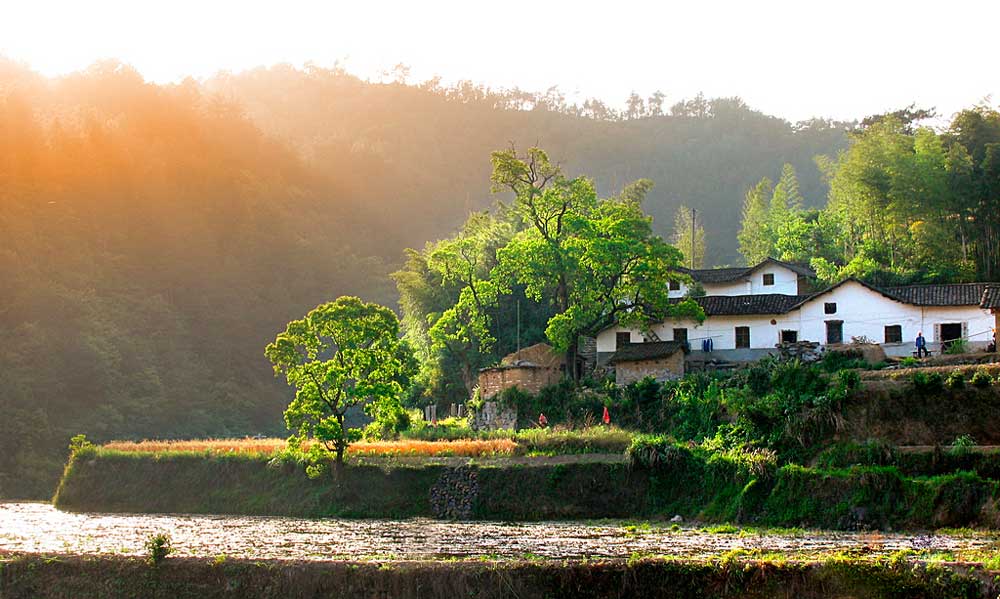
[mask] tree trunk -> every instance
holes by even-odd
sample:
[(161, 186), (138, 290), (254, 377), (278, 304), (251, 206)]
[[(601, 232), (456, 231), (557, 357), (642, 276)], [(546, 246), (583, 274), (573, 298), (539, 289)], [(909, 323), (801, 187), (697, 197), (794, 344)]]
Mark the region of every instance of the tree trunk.
[(344, 463), (344, 458), (348, 444), (347, 436), (347, 432), (344, 426), (345, 419), (343, 414), (338, 414), (336, 418), (340, 426), (341, 436), (337, 441), (336, 446), (336, 459), (335, 463), (338, 471), (341, 469)]
[(566, 352), (566, 359), (565, 364), (566, 376), (575, 383), (577, 383), (579, 379), (579, 374), (576, 367), (579, 339), (577, 335), (574, 335), (570, 344)]

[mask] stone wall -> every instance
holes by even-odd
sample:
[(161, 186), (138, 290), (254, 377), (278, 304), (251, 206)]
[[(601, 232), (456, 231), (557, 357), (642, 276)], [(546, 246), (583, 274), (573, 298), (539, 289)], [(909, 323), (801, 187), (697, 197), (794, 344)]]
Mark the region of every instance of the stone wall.
[(651, 360), (620, 362), (615, 364), (616, 384), (623, 386), (640, 380), (648, 376), (661, 381), (683, 377), (685, 356), (681, 350), (669, 356)]
[(531, 393), (536, 393), (544, 387), (557, 383), (561, 378), (562, 374), (559, 368), (546, 368), (535, 366), (501, 366), (480, 371), (478, 380), (480, 395), (483, 399), (489, 399), (506, 389), (516, 386), (522, 390)]
[(473, 413), (469, 423), (474, 430), (516, 430), (517, 426), (517, 412), (514, 408), (508, 407), (502, 407), (496, 402), (492, 401), (488, 401), (483, 404), (482, 409)]

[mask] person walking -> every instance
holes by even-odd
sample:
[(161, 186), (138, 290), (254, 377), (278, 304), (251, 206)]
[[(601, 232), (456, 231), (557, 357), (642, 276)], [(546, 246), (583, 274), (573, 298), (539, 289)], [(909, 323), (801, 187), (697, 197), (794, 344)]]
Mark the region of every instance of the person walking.
[(920, 358), (930, 355), (926, 348), (926, 341), (922, 333), (923, 332), (919, 330), (915, 341), (915, 345), (917, 349), (917, 357)]

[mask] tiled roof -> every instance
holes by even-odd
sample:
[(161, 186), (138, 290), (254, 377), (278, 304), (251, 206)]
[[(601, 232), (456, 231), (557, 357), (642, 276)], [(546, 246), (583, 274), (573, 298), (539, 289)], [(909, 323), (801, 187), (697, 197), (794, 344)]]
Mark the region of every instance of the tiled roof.
[(610, 361), (612, 363), (627, 361), (637, 361), (657, 359), (670, 356), (678, 351), (682, 351), (687, 347), (685, 343), (677, 341), (661, 341), (659, 342), (631, 343), (619, 349), (611, 356)]
[(744, 267), (739, 267), (735, 268), (689, 269), (685, 268), (679, 269), (696, 281), (703, 283), (722, 283), (735, 281), (740, 279), (746, 274), (748, 269)]
[(965, 284), (940, 284), (885, 287), (880, 288), (883, 292), (898, 299), (899, 301), (913, 305), (922, 306), (951, 306), (980, 305), (986, 289), (995, 284), (985, 283), (969, 283)]
[(769, 264), (775, 264), (786, 268), (802, 276), (814, 277), (815, 273), (810, 269), (802, 265), (782, 261), (772, 258), (768, 258), (752, 267), (732, 267), (705, 269), (694, 269), (680, 268), (679, 270), (698, 282), (710, 284), (732, 282), (748, 276), (753, 272)]
[(811, 297), (807, 295), (759, 294), (755, 295), (721, 296), (705, 296), (693, 298), (703, 309), (706, 316), (733, 315), (783, 314)]
[(980, 301), (980, 307), (986, 309), (1000, 309), (1000, 285), (995, 284), (986, 287)]

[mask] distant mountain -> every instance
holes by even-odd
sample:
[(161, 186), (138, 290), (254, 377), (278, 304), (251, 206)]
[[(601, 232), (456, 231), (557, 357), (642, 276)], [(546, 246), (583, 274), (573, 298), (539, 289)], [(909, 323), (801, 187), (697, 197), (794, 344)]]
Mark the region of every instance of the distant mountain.
[(636, 178), (651, 178), (656, 185), (646, 204), (660, 233), (669, 236), (678, 204), (698, 208), (706, 229), (709, 264), (738, 264), (736, 236), (744, 192), (764, 175), (776, 180), (785, 161), (796, 167), (804, 197), (811, 206), (825, 204), (826, 188), (812, 159), (819, 154), (833, 155), (847, 146), (846, 124), (818, 120), (795, 124), (754, 111), (738, 99), (692, 100), (676, 104), (669, 115), (651, 116), (663, 110), (648, 108), (637, 119), (601, 112), (602, 119), (583, 115), (597, 112), (589, 107), (569, 106), (559, 97), (521, 92), (494, 92), (466, 84), (453, 89), (364, 82), (344, 72), (281, 66), (214, 78), (205, 83), (206, 90), (238, 102), (258, 126), (300, 150), (321, 174), (336, 181), (376, 235), (370, 251), (393, 261), (401, 248), (448, 235), (472, 209), (488, 208), (497, 198), (489, 195), (490, 151), (514, 144), (521, 148), (540, 145), (570, 173), (592, 176), (602, 194), (611, 194)]

